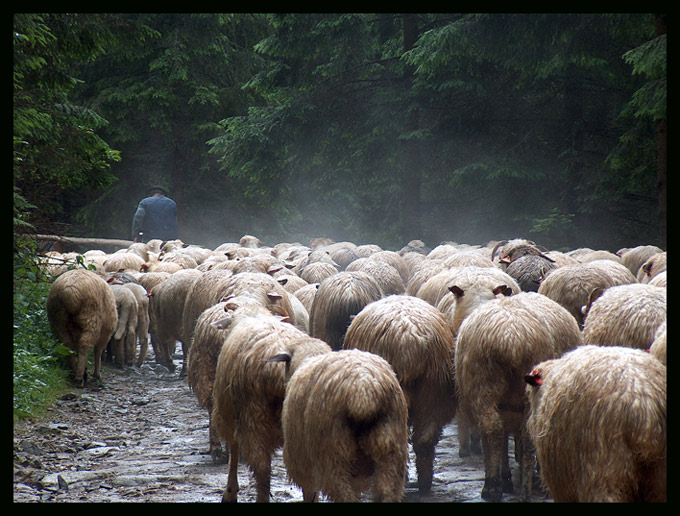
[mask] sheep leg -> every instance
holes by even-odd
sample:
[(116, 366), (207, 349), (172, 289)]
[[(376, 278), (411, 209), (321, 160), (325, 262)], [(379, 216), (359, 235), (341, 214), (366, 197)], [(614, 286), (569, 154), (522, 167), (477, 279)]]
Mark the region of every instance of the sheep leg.
[(514, 493), (514, 488), (512, 480), (512, 474), (509, 461), (509, 434), (505, 433), (503, 440), (503, 451), (501, 467), (500, 473), (501, 475), (502, 486), (503, 492), (508, 493)]
[(125, 338), (124, 349), (124, 362), (126, 366), (131, 366), (134, 364), (136, 351), (136, 343), (137, 339), (133, 328), (132, 330), (129, 329), (127, 334)]
[(235, 442), (230, 444), (229, 445), (229, 456), (228, 477), (228, 481), (222, 497), (222, 502), (237, 502), (237, 494), (239, 489), (238, 478), (238, 463), (240, 456), (240, 446)]
[(431, 428), (425, 428), (425, 425), (414, 423), (413, 430), (413, 448), (416, 459), (416, 469), (418, 477), (418, 487), (421, 492), (428, 492), (431, 488), (433, 477), (433, 468), (435, 451), (435, 447), (439, 440), (441, 432), (441, 427), (436, 431)]
[(209, 448), (213, 463), (220, 463), (224, 461), (225, 455), (222, 450), (221, 443), (218, 432), (217, 431), (213, 424), (212, 417), (212, 402), (208, 408), (209, 414)]
[(464, 413), (463, 410), (458, 410), (458, 430), (459, 452), (459, 457), (467, 457), (472, 454), (477, 455), (481, 455), (481, 442), (478, 428), (472, 421), (468, 414)]
[(485, 468), (485, 482), (481, 494), (482, 498), (494, 502), (500, 502), (502, 497), (503, 489), (500, 472), (504, 446), (503, 442), (504, 438), (504, 434), (500, 420), (497, 415), (494, 419), (498, 420), (495, 425), (489, 420), (493, 417), (488, 414), (486, 422), (483, 417), (479, 420), (485, 422), (485, 428), (482, 429), (482, 440)]
[(523, 428), (515, 438), (520, 442), (520, 456), (519, 460), (520, 468), (520, 501), (527, 502), (531, 499), (533, 481), (534, 459), (534, 452), (532, 444), (526, 428)]
[(140, 336), (140, 350), (138, 358), (136, 364), (139, 368), (144, 363), (148, 350), (149, 341), (148, 340), (148, 334)]
[(71, 365), (74, 377), (75, 384), (79, 387), (83, 387), (85, 383), (86, 368), (87, 362), (87, 351), (79, 351), (76, 356), (71, 355)]

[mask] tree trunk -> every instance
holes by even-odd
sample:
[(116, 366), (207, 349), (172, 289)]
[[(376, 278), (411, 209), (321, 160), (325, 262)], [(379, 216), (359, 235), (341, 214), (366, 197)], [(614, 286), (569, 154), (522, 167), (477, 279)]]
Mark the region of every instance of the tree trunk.
[[(665, 118), (657, 121), (657, 157), (658, 177), (657, 181), (658, 205), (658, 212), (661, 248), (666, 248), (667, 242), (667, 143), (667, 121)], [(667, 14), (657, 14), (656, 21), (657, 37), (667, 33)]]
[[(401, 186), (402, 198), (402, 223), (401, 232), (404, 244), (413, 239), (422, 239), (421, 228), (421, 179), (420, 174), (422, 165), (419, 144), (416, 140), (408, 139), (403, 142), (404, 160), (404, 168), (402, 172)], [(405, 70), (405, 106), (407, 118), (404, 132), (411, 133), (419, 129), (419, 116), (418, 109), (410, 105), (410, 91), (413, 78), (413, 68), (407, 66)], [(418, 37), (417, 14), (405, 14), (403, 18), (403, 48), (404, 52), (412, 49)]]

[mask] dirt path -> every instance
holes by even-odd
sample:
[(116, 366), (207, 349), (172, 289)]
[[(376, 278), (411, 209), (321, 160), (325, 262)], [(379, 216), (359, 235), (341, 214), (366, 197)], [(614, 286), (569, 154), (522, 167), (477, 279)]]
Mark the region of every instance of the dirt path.
[[(184, 378), (148, 361), (139, 369), (118, 370), (106, 366), (103, 372), (104, 386), (101, 390), (75, 390), (58, 401), (40, 421), (30, 421), (14, 426), (14, 502), (219, 502), (226, 482), (226, 464), (213, 464), (208, 453), (207, 413), (199, 407)], [(405, 502), (479, 502), (485, 472), (480, 456), (463, 459), (458, 458), (456, 424), (446, 428), (438, 447), (432, 493), (420, 497), (416, 486), (414, 460), (411, 456)], [(295, 502), (303, 500), (301, 491), (287, 479), (280, 452), (273, 459), (272, 502)], [(240, 484), (239, 501), (252, 502), (255, 497), (255, 489), (247, 468), (242, 464), (239, 469)], [(518, 502), (516, 495), (504, 495), (503, 502)], [(541, 493), (537, 493), (534, 501), (547, 501)], [(182, 362), (176, 356), (177, 372)]]

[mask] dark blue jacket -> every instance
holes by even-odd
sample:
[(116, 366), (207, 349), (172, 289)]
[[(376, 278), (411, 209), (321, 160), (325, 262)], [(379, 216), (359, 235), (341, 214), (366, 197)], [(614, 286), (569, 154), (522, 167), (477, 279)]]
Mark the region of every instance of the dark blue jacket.
[[(132, 239), (136, 237), (146, 242), (152, 239), (171, 240), (178, 238), (178, 226), (176, 208), (176, 203), (171, 199), (162, 195), (155, 195), (143, 199), (139, 204), (133, 219), (132, 230)], [(139, 238), (140, 231), (144, 234)]]

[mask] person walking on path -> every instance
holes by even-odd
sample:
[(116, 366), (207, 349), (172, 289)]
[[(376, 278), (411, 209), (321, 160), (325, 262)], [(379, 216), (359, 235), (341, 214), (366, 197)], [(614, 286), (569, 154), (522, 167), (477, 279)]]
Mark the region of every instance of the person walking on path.
[(153, 186), (148, 190), (147, 197), (141, 200), (133, 217), (132, 230), (132, 237), (134, 242), (147, 242), (153, 239), (159, 239), (164, 241), (178, 239), (178, 225), (176, 203), (168, 197), (165, 189), (158, 186)]

